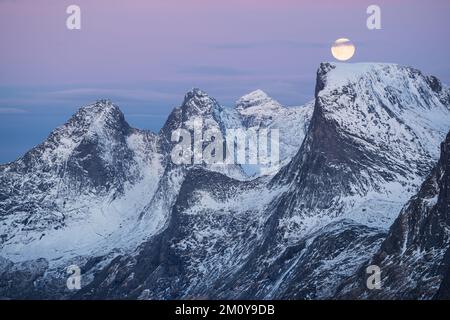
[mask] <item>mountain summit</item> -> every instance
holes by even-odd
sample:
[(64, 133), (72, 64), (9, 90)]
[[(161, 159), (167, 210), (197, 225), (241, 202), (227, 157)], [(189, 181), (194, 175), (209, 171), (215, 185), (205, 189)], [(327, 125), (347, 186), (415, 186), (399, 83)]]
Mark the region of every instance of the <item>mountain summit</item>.
[(390, 64), (338, 64), (322, 63), (318, 70), (314, 111), (309, 129), (302, 146), (289, 165), (279, 172), (274, 182), (291, 184), (292, 196), (284, 202), (291, 204), (282, 211), (289, 215), (294, 225), (305, 225), (309, 219), (321, 219), (325, 216), (341, 215), (372, 225), (389, 227), (400, 209), (418, 187), (437, 161), (440, 143), (448, 130), (450, 119), (449, 88), (442, 88), (437, 92), (427, 76), (414, 69)]
[(262, 90), (258, 89), (258, 90), (252, 92), (244, 96), (237, 100), (235, 107), (238, 111), (243, 112), (245, 109), (257, 107), (263, 109), (263, 108), (268, 109), (278, 109), (282, 106), (278, 102), (271, 98)]
[(185, 120), (193, 116), (200, 116), (216, 112), (220, 112), (221, 107), (216, 100), (212, 98), (205, 92), (197, 88), (195, 88), (190, 91), (186, 93), (181, 108), (183, 112), (183, 119)]

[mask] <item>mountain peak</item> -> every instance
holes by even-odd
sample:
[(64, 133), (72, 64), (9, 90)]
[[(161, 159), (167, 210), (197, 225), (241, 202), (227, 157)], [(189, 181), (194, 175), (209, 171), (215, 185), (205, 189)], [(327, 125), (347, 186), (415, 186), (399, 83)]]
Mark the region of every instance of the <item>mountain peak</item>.
[(184, 101), (185, 102), (195, 98), (205, 98), (210, 96), (204, 91), (198, 88), (193, 88), (190, 90), (185, 94)]
[[(411, 159), (421, 155), (427, 158), (426, 154), (430, 154), (434, 157), (438, 157), (438, 142), (448, 129), (448, 122), (450, 114), (450, 90), (440, 84), (439, 80), (424, 75), (418, 70), (411, 67), (385, 63), (321, 63), (317, 73), (316, 98), (316, 105), (323, 116), (329, 121), (338, 125), (340, 129), (352, 135), (377, 146), (385, 145), (386, 149), (398, 144), (403, 146), (398, 149), (398, 156), (405, 153), (405, 145), (411, 148)], [(411, 142), (422, 139), (431, 141), (422, 145)], [(394, 136), (401, 140), (393, 139)], [(428, 125), (433, 122), (433, 126)]]
[(322, 81), (323, 83), (322, 88), (325, 84), (328, 86), (333, 86), (333, 87), (342, 85), (348, 82), (353, 82), (358, 81), (362, 76), (378, 73), (397, 73), (401, 69), (409, 69), (406, 67), (401, 67), (395, 64), (379, 63), (346, 63), (326, 62), (322, 62), (319, 67), (317, 73), (318, 82)]
[[(282, 169), (275, 181), (280, 177), (290, 182), (295, 181), (292, 188), (296, 198), (291, 210), (302, 216), (310, 216), (310, 209), (297, 208), (299, 203), (316, 202), (319, 196), (323, 195), (321, 206), (331, 199), (328, 194), (337, 195), (337, 190), (342, 193), (342, 199), (348, 196), (353, 197), (355, 190), (364, 198), (371, 199), (372, 190), (380, 194), (380, 199), (386, 194), (406, 202), (411, 195), (411, 191), (419, 187), (418, 182), (428, 174), (439, 155), (439, 145), (444, 134), (448, 131), (450, 120), (450, 105), (444, 96), (447, 89), (437, 92), (440, 86), (434, 85), (435, 91), (430, 85), (430, 80), (415, 69), (392, 64), (366, 63), (349, 64), (341, 63), (322, 63), (318, 69), (314, 111), (306, 137), (300, 150), (288, 166)], [(356, 209), (350, 218), (370, 224), (374, 221), (380, 225), (392, 222), (398, 210), (388, 210), (370, 221)], [(404, 192), (398, 193), (397, 182), (407, 187)], [(310, 194), (313, 189), (318, 191), (312, 198)], [(330, 200), (324, 208), (334, 206)], [(357, 177), (353, 172), (361, 172)], [(359, 186), (354, 189), (350, 185)]]
[[(426, 102), (427, 98), (421, 93), (428, 92), (431, 94), (436, 94), (436, 98), (440, 101), (440, 105), (447, 109), (450, 102), (450, 90), (444, 85), (434, 76), (426, 76), (420, 71), (414, 68), (391, 63), (336, 63), (324, 62), (320, 64), (317, 72), (316, 97), (332, 94), (333, 92), (348, 93), (347, 90), (355, 90), (365, 93), (372, 92), (377, 99), (387, 99), (385, 105), (394, 105), (397, 109), (412, 108), (428, 109), (430, 106)], [(420, 94), (413, 94), (418, 91)]]
[(126, 133), (130, 128), (125, 119), (124, 115), (117, 105), (113, 104), (110, 100), (103, 99), (82, 107), (73, 115), (69, 121), (62, 126), (54, 130), (52, 134), (62, 134), (72, 136), (76, 131), (90, 134), (90, 135), (101, 132), (105, 130), (113, 130), (110, 132), (119, 132)]
[(192, 90), (188, 91), (185, 95), (183, 103), (181, 109), (187, 117), (193, 116), (198, 116), (212, 113), (217, 110), (221, 110), (221, 107), (215, 99), (211, 97), (205, 92), (197, 88), (193, 88)]
[(243, 96), (237, 100), (235, 108), (239, 111), (243, 111), (243, 110), (255, 107), (259, 107), (267, 109), (277, 109), (282, 106), (278, 102), (267, 95), (264, 91), (258, 89)]
[(124, 121), (124, 116), (118, 106), (114, 104), (110, 100), (106, 99), (101, 99), (91, 104), (81, 107), (78, 111), (74, 116), (77, 121), (90, 124), (96, 120), (101, 118), (107, 121), (115, 120), (120, 122)]
[[(423, 75), (422, 72), (414, 68), (391, 63), (348, 63), (322, 62), (319, 67), (317, 73), (317, 92), (326, 87), (332, 90), (337, 87), (341, 87), (350, 83), (355, 84), (362, 81), (369, 81), (372, 83), (382, 83), (385, 87), (390, 86), (395, 87), (413, 85), (418, 85), (420, 81), (434, 92), (439, 93), (443, 90), (443, 85), (436, 77)], [(443, 96), (448, 93), (442, 92)], [(407, 89), (405, 92), (409, 92)]]
[(265, 99), (270, 98), (263, 90), (259, 89), (256, 90), (251, 92), (247, 94), (240, 98), (240, 100), (248, 100)]
[(81, 107), (80, 110), (83, 110), (87, 112), (91, 112), (96, 113), (109, 110), (118, 110), (120, 111), (118, 107), (114, 105), (112, 101), (108, 99), (100, 99), (96, 101), (95, 102), (85, 106)]

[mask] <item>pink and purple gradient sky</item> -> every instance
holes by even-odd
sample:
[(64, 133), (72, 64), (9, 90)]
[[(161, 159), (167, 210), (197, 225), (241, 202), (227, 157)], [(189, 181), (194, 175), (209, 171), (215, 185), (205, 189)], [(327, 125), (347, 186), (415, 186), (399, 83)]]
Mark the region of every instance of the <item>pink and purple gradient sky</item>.
[[(193, 87), (200, 87), (226, 105), (230, 105), (240, 96), (259, 87), (284, 104), (295, 105), (301, 104), (313, 98), (316, 68), (320, 62), (332, 60), (330, 45), (336, 38), (347, 37), (357, 45), (357, 52), (351, 62), (391, 62), (414, 66), (428, 74), (436, 75), (446, 83), (450, 83), (449, 43), (448, 36), (450, 29), (450, 0), (305, 0), (69, 0), (0, 0), (0, 162), (12, 160), (41, 140), (57, 125), (65, 121), (79, 106), (100, 98), (109, 98), (120, 105), (130, 123), (139, 127), (158, 130), (173, 107), (180, 103), (185, 92)], [(66, 30), (66, 7), (71, 4), (80, 5), (82, 12), (82, 29), (78, 31)], [(366, 27), (366, 8), (373, 3), (382, 8), (382, 30), (369, 31)]]

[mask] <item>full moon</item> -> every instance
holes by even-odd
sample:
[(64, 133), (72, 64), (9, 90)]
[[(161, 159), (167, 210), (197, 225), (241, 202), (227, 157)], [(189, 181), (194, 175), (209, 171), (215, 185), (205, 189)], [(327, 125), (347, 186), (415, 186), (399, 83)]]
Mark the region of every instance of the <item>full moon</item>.
[(344, 38), (340, 38), (334, 42), (331, 48), (332, 55), (338, 60), (342, 61), (346, 61), (353, 57), (354, 53), (355, 53), (356, 49), (352, 42), (348, 39)]

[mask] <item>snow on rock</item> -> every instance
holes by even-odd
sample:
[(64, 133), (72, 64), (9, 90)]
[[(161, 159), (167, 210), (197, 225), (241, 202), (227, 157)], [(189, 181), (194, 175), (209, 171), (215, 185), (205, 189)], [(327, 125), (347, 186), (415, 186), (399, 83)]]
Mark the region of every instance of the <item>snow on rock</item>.
[(367, 290), (363, 268), (344, 281), (340, 287), (339, 296), (346, 298), (399, 299), (448, 299), (450, 295), (448, 283), (450, 232), (450, 200), (449, 196), (450, 178), (450, 131), (442, 145), (441, 156), (437, 164), (418, 191), (403, 208), (389, 231), (388, 235), (377, 252), (364, 265), (378, 265), (382, 271), (382, 290)]
[(8, 165), (2, 166), (1, 181), (1, 212), (2, 222), (0, 227), (2, 255), (14, 261), (20, 261), (39, 258), (52, 259), (82, 255), (104, 254), (114, 249), (132, 248), (143, 239), (135, 233), (137, 243), (130, 240), (129, 228), (137, 223), (140, 211), (149, 201), (156, 188), (157, 181), (162, 174), (162, 159), (157, 147), (157, 137), (150, 133), (133, 129), (126, 123), (120, 110), (109, 101), (100, 101), (94, 104), (81, 108), (67, 123), (53, 131), (47, 140), (16, 161)]
[(450, 91), (435, 78), (423, 75), (415, 69), (389, 64), (355, 64), (323, 63), (319, 68), (317, 77), (315, 109), (305, 141), (297, 155), (274, 179), (274, 183), (289, 183), (292, 189), (286, 194), (283, 202), (285, 215), (282, 219), (282, 229), (288, 239), (294, 239), (335, 219), (348, 218), (374, 227), (387, 229), (395, 219), (400, 208), (418, 188), (437, 160), (439, 144), (450, 127)]
[[(283, 106), (261, 90), (257, 90), (238, 99), (235, 105), (234, 109), (224, 108), (220, 114), (228, 138), (230, 129), (242, 129), (247, 131), (254, 130), (259, 133), (259, 129), (278, 130), (279, 134), (279, 144), (273, 146), (279, 148), (279, 165), (274, 165), (255, 164), (242, 166), (244, 171), (253, 178), (265, 175), (274, 175), (283, 166), (287, 164), (298, 151), (306, 134), (312, 115), (314, 103), (310, 102), (302, 106), (288, 107)], [(249, 157), (253, 156), (251, 148), (247, 144), (246, 151)]]

